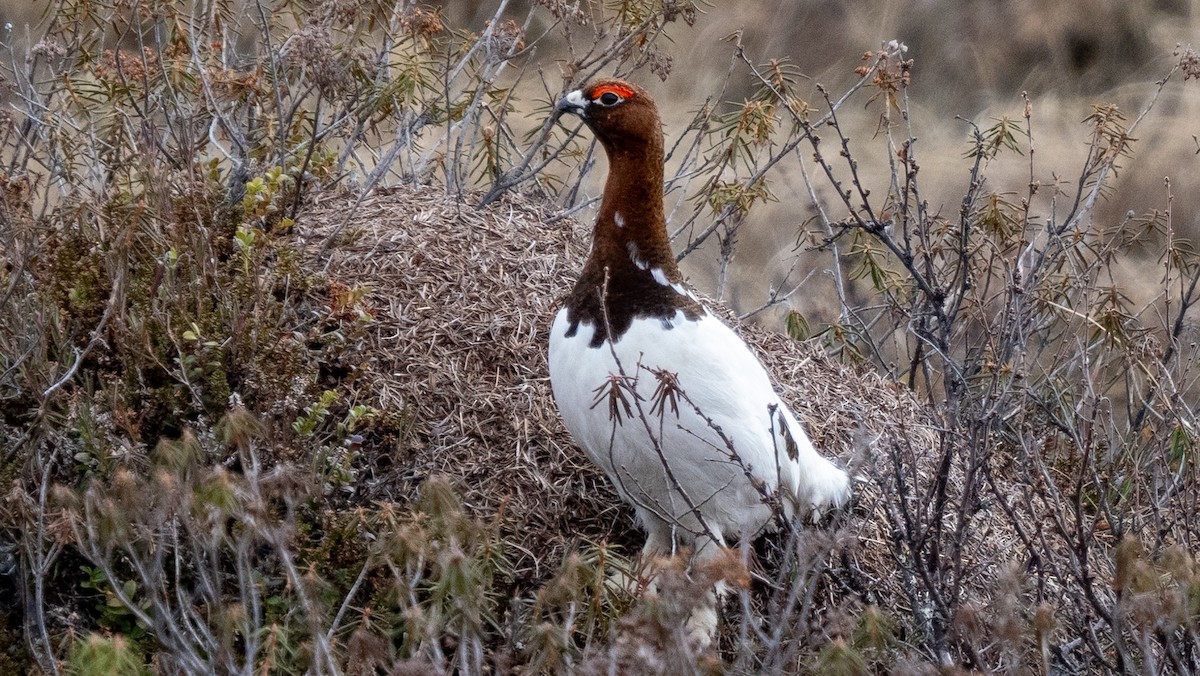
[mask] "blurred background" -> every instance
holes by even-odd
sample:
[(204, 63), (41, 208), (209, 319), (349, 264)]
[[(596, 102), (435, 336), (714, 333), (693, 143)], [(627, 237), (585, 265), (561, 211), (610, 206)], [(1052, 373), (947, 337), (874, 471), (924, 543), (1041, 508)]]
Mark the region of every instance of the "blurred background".
[[(854, 84), (862, 53), (894, 39), (908, 46), (907, 57), (914, 61), (909, 101), (924, 194), (933, 209), (954, 219), (968, 182), (969, 119), (985, 129), (1004, 116), (1020, 120), (1024, 107), (1023, 92), (1030, 96), (1035, 152), (1034, 180), (1069, 193), (1074, 189), (1087, 148), (1088, 128), (1083, 122), (1097, 104), (1115, 103), (1131, 121), (1152, 100), (1157, 83), (1179, 60), (1178, 50), (1200, 37), (1200, 3), (1189, 0), (816, 0), (804, 2), (716, 3), (697, 21), (692, 34), (677, 36), (675, 69), (665, 84), (650, 83), (676, 106), (694, 108), (727, 74), (732, 47), (720, 39), (739, 30), (751, 60), (787, 59), (811, 81), (809, 104), (819, 105), (818, 82), (836, 96)], [(1131, 212), (1137, 217), (1168, 208), (1167, 178), (1171, 180), (1172, 223), (1181, 236), (1200, 236), (1200, 84), (1176, 74), (1136, 133), (1132, 157), (1123, 160), (1113, 189), (1093, 214), (1094, 227), (1117, 224)], [(786, 167), (771, 187), (779, 201), (751, 214), (743, 234), (729, 299), (741, 310), (757, 306), (771, 284), (780, 285), (806, 221), (813, 215), (804, 183)], [(851, 127), (853, 150), (868, 183), (879, 195), (887, 188), (887, 151), (878, 134), (881, 106), (849, 105), (841, 116)], [(986, 189), (1023, 195), (1030, 180), (1030, 158), (1008, 153), (989, 166)], [(790, 303), (820, 321), (832, 318), (831, 289), (815, 274)], [(1138, 280), (1158, 284), (1157, 260), (1138, 260), (1138, 252), (1130, 252), (1129, 294), (1139, 296)], [(798, 268), (820, 268), (829, 259), (808, 254)], [(1041, 217), (1049, 217), (1051, 189), (1042, 188)], [(743, 92), (731, 87), (738, 97), (749, 96), (753, 83), (745, 81)]]
[[(811, 105), (821, 102), (814, 85), (821, 83), (835, 96), (855, 83), (862, 53), (894, 39), (906, 44), (914, 65), (909, 97), (925, 196), (933, 209), (953, 218), (968, 183), (970, 128), (960, 117), (986, 128), (1003, 116), (1021, 119), (1024, 91), (1031, 99), (1035, 154), (1034, 180), (1072, 192), (1087, 149), (1087, 127), (1082, 122), (1096, 104), (1115, 103), (1132, 120), (1152, 98), (1158, 81), (1178, 62), (1177, 48), (1200, 37), (1200, 3), (1188, 0), (891, 0), (816, 1), (719, 3), (696, 23), (694, 35), (676, 39), (678, 53), (671, 78), (659, 87), (672, 102), (695, 105), (727, 72), (731, 49), (719, 39), (740, 29), (750, 57), (757, 62), (786, 57), (812, 82)], [(1115, 188), (1093, 214), (1096, 228), (1122, 221), (1131, 210), (1137, 217), (1168, 206), (1164, 178), (1171, 178), (1174, 226), (1188, 238), (1200, 235), (1200, 86), (1177, 73), (1137, 132), (1132, 156), (1122, 162)], [(781, 283), (804, 222), (812, 216), (809, 195), (798, 177), (785, 174), (772, 185), (778, 201), (751, 215), (742, 239), (730, 300), (742, 310), (757, 306), (769, 285)], [(852, 129), (852, 148), (869, 185), (878, 191), (886, 190), (887, 168), (884, 145), (876, 138), (881, 106), (848, 106), (843, 115)], [(1030, 179), (1029, 157), (1004, 154), (987, 171), (988, 189), (1022, 195)], [(815, 274), (791, 303), (818, 321), (830, 319), (832, 291)], [(1146, 260), (1129, 277), (1130, 294), (1138, 296), (1138, 279), (1157, 283), (1156, 261)], [(820, 257), (808, 255), (799, 268), (821, 267)], [(1051, 206), (1040, 204), (1045, 218)]]
[[(693, 26), (674, 22), (660, 45), (670, 58), (670, 74), (664, 82), (644, 69), (638, 77), (660, 103), (668, 141), (681, 136), (693, 112), (724, 88), (724, 100), (735, 104), (752, 95), (757, 85), (741, 67), (726, 87), (735, 53), (729, 35), (739, 32), (748, 58), (758, 64), (781, 58), (793, 66), (811, 105), (821, 108), (818, 83), (836, 96), (854, 84), (863, 53), (894, 39), (906, 45), (914, 65), (909, 102), (924, 195), (932, 210), (955, 215), (968, 182), (969, 119), (985, 129), (1001, 117), (1022, 118), (1024, 91), (1030, 97), (1036, 158), (1032, 179), (1070, 194), (1087, 150), (1088, 128), (1082, 122), (1097, 104), (1115, 103), (1131, 121), (1153, 97), (1157, 82), (1179, 61), (1178, 50), (1200, 36), (1200, 3), (1190, 0), (820, 0), (713, 2), (697, 15)], [(1200, 234), (1200, 82), (1185, 82), (1178, 72), (1137, 132), (1132, 157), (1123, 160), (1116, 184), (1092, 216), (1096, 226), (1168, 208), (1167, 178), (1171, 187), (1172, 226), (1184, 237)], [(771, 287), (794, 283), (797, 271), (819, 270), (829, 260), (809, 253), (795, 266), (797, 243), (803, 251), (814, 214), (811, 197), (795, 167), (779, 166), (770, 185), (776, 201), (754, 209), (739, 234), (738, 252), (724, 297), (741, 311), (759, 306)], [(879, 134), (880, 103), (849, 105), (841, 112), (865, 181), (875, 191), (887, 191), (888, 151)], [(0, 23), (11, 46), (37, 39), (47, 20), (48, 0), (0, 0)], [(1030, 158), (1009, 152), (989, 166), (987, 190), (1023, 194), (1030, 179)], [(500, 2), (464, 1), (417, 3), (440, 10), (448, 25), (476, 32), (483, 29)], [(514, 0), (505, 11), (520, 23), (531, 17), (525, 36), (541, 35), (554, 17), (541, 3), (588, 8), (587, 0)], [(790, 305), (813, 315), (815, 322), (830, 320), (830, 294), (818, 273), (793, 298)], [(547, 87), (558, 86), (564, 45), (545, 42), (534, 56)], [(686, 260), (686, 270), (697, 287), (710, 293), (716, 288), (711, 256)], [(1133, 282), (1147, 275), (1154, 261), (1139, 262), (1132, 251)], [(604, 168), (601, 161), (587, 186), (597, 195)], [(547, 110), (529, 110), (530, 128), (540, 123)], [(1041, 209), (1049, 210), (1053, 190), (1043, 189)]]

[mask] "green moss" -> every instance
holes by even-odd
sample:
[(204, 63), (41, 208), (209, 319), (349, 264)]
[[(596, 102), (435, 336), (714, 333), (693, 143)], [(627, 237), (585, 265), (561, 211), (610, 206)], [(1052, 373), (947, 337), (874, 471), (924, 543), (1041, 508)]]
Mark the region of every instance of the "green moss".
[(39, 279), (61, 312), (72, 319), (79, 340), (84, 339), (84, 332), (94, 327), (103, 313), (110, 287), (110, 283), (98, 247), (83, 233), (74, 230), (51, 241), (48, 265), (40, 270)]
[(119, 634), (104, 636), (97, 634), (90, 634), (72, 644), (70, 657), (67, 666), (67, 673), (77, 676), (132, 676), (151, 673), (134, 643)]

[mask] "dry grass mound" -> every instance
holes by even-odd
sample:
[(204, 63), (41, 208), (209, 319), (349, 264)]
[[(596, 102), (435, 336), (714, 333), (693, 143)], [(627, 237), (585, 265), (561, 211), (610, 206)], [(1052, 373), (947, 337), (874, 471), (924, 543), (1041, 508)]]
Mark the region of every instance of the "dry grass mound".
[[(631, 517), (603, 475), (589, 464), (559, 420), (549, 387), (545, 357), (547, 334), (558, 298), (570, 288), (586, 255), (591, 226), (557, 216), (553, 208), (516, 195), (478, 211), (436, 187), (406, 186), (363, 199), (347, 228), (337, 232), (355, 199), (346, 193), (322, 199), (299, 224), (314, 257), (328, 237), (337, 233), (326, 259), (312, 261), (326, 270), (332, 284), (365, 288), (374, 317), (354, 358), (364, 366), (354, 385), (356, 400), (403, 420), (410, 433), (392, 445), (366, 450), (364, 489), (372, 498), (406, 501), (426, 477), (449, 476), (477, 515), (498, 522), (520, 578), (533, 582), (552, 572), (565, 551), (581, 539), (617, 541), (633, 553), (642, 544)], [(798, 343), (777, 332), (738, 322), (726, 312), (726, 318), (754, 346), (819, 447), (845, 464), (863, 465), (873, 448), (903, 447), (919, 456), (933, 444), (928, 413), (905, 390), (876, 376), (826, 358), (817, 345)], [(897, 594), (877, 488), (859, 486), (857, 514), (847, 527), (859, 542), (854, 559), (881, 595)]]

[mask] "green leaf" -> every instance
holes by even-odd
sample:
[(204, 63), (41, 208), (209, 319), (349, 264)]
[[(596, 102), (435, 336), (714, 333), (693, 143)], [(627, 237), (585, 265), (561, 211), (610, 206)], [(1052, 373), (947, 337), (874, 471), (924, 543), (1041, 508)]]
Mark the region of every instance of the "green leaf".
[(1168, 443), (1168, 451), (1170, 459), (1174, 464), (1181, 465), (1186, 461), (1187, 455), (1194, 443), (1192, 436), (1186, 428), (1182, 425), (1176, 425), (1172, 430), (1169, 436)]
[(795, 310), (790, 310), (786, 319), (786, 329), (787, 333), (793, 340), (800, 341), (808, 339), (812, 334), (810, 325), (801, 313)]

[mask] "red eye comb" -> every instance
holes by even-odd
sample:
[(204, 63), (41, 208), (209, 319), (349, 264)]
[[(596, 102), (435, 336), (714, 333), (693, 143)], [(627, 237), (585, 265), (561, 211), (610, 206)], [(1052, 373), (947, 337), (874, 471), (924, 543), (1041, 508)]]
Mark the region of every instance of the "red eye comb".
[(625, 99), (629, 99), (635, 97), (635, 91), (628, 85), (617, 83), (600, 84), (590, 92), (588, 99), (595, 100), (604, 94), (611, 92)]

